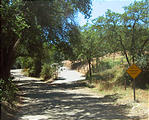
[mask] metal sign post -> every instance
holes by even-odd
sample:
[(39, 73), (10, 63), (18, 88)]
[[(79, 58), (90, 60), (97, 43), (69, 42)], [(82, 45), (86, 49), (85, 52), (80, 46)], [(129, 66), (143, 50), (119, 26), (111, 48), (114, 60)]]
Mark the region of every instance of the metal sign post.
[(134, 97), (134, 101), (136, 101), (135, 88), (135, 79), (133, 79), (133, 89)]
[(136, 101), (135, 87), (135, 80), (138, 75), (142, 72), (134, 63), (133, 65), (132, 65), (127, 69), (127, 73), (133, 78), (133, 91), (134, 97), (134, 101)]

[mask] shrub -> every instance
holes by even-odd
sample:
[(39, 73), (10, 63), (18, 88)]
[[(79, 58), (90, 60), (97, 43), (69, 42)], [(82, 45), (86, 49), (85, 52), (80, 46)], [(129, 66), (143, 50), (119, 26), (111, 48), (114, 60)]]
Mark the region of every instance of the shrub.
[(16, 62), (14, 66), (20, 66), (22, 68), (31, 68), (34, 64), (33, 58), (29, 57), (18, 57), (16, 60)]
[(46, 79), (48, 79), (52, 77), (56, 71), (56, 68), (53, 67), (49, 64), (45, 63), (42, 67), (41, 74), (40, 72), (41, 77), (45, 80)]
[(149, 68), (148, 63), (149, 65), (148, 61), (149, 59), (149, 55), (144, 55), (140, 56), (137, 56), (136, 61), (137, 65), (144, 71), (148, 70)]
[(141, 74), (137, 77), (136, 84), (136, 86), (143, 89), (147, 89), (148, 88), (149, 78), (149, 60), (148, 62), (149, 58), (149, 54), (144, 54), (146, 55), (138, 56), (137, 55), (136, 62), (137, 66), (142, 70)]
[(28, 76), (36, 76), (36, 72), (35, 74), (36, 70), (35, 72), (35, 67), (33, 66), (30, 68), (28, 68)]
[(95, 71), (103, 71), (109, 69), (111, 69), (110, 63), (107, 61), (100, 61), (100, 64), (98, 64), (96, 69), (98, 69)]
[(24, 75), (29, 77), (31, 76), (34, 76), (35, 78), (35, 67), (34, 66), (30, 68), (25, 68), (21, 71), (25, 74)]

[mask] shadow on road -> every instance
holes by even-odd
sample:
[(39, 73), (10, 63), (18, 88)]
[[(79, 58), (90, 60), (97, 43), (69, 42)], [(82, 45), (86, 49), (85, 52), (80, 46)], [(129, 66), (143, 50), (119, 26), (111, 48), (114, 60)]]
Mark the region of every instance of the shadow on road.
[[(42, 82), (38, 82), (35, 80), (26, 80), (22, 81), (15, 81), (20, 84), (19, 89), (24, 93), (22, 96), (24, 100), (22, 102), (23, 105), (20, 112), (18, 113), (18, 117), (20, 118), (26, 115), (36, 116), (41, 115), (46, 116), (48, 117), (43, 119), (43, 118), (37, 120), (102, 120), (107, 119), (105, 120), (118, 119), (128, 119), (126, 120), (133, 118), (138, 116), (134, 116), (128, 117), (127, 115), (129, 111), (127, 110), (131, 107), (130, 106), (124, 105), (114, 105), (113, 103), (119, 98), (119, 94), (108, 95), (101, 97), (92, 96), (89, 94), (81, 93), (69, 92), (72, 90), (70, 89), (76, 90), (79, 88), (87, 87), (85, 83), (64, 84), (52, 84), (54, 85), (44, 83)], [(24, 120), (26, 119), (21, 119)]]
[(62, 77), (58, 77), (53, 80), (64, 80), (66, 79)]

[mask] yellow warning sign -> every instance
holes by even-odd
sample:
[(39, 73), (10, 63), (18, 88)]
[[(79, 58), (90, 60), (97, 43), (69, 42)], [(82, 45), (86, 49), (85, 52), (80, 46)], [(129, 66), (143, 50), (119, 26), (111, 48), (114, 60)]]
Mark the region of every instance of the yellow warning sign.
[(127, 69), (127, 73), (134, 79), (142, 72), (134, 63), (133, 65), (132, 65)]

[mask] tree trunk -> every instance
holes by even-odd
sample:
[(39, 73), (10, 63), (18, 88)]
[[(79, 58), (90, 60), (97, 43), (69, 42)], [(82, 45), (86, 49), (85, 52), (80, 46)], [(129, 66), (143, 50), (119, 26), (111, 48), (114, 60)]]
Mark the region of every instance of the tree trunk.
[(41, 59), (37, 57), (35, 60), (35, 76), (38, 77), (40, 76), (41, 68)]
[(1, 59), (0, 57), (1, 62), (0, 63), (0, 79), (1, 79), (5, 80), (6, 84), (10, 81), (7, 80), (10, 78), (10, 70), (13, 65), (13, 64), (15, 61), (15, 54), (13, 50), (12, 51), (8, 51), (8, 52), (4, 49), (1, 48), (0, 53)]
[(129, 60), (128, 57), (126, 49), (122, 41), (122, 39), (120, 35), (119, 34), (120, 39), (121, 40), (119, 40), (121, 45), (123, 49), (123, 53), (124, 53), (126, 59), (129, 66), (131, 65)]
[(19, 39), (17, 40), (10, 45), (8, 46), (2, 46), (3, 44), (1, 40), (2, 45), (1, 43), (0, 54), (0, 62), (1, 60), (0, 65), (0, 79), (2, 79), (6, 81), (6, 83), (9, 82), (8, 79), (10, 76), (10, 70), (12, 67), (16, 59), (16, 53), (15, 55), (16, 51), (16, 48), (18, 45), (20, 41)]

